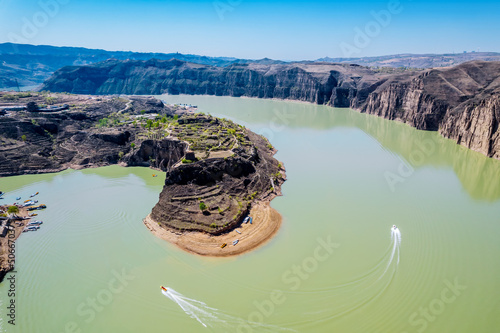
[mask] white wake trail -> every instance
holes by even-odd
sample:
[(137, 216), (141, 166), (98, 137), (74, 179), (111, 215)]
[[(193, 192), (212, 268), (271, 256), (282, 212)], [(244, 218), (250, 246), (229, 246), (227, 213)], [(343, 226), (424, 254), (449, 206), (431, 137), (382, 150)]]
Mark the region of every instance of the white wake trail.
[(287, 328), (244, 320), (240, 318), (228, 315), (215, 308), (210, 307), (203, 302), (189, 298), (179, 293), (171, 288), (167, 288), (167, 291), (162, 290), (162, 293), (177, 304), (186, 314), (200, 323), (205, 327), (216, 328), (219, 332), (223, 328), (225, 332), (231, 329), (234, 330), (235, 325), (241, 325), (254, 327), (259, 329), (259, 332), (295, 331)]

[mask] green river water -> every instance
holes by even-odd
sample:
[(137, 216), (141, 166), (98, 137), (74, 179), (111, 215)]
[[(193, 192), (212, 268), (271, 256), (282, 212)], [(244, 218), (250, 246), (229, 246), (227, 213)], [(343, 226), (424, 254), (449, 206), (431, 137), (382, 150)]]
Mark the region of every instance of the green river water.
[[(45, 333), (80, 332), (485, 332), (500, 332), (500, 161), (489, 159), (441, 137), (438, 133), (418, 131), (402, 124), (348, 110), (291, 102), (208, 96), (162, 96), (168, 103), (190, 103), (198, 106), (200, 111), (232, 119), (267, 137), (279, 151), (276, 157), (285, 164), (288, 179), (282, 189), (285, 196), (274, 199), (271, 205), (283, 215), (283, 224), (277, 236), (257, 250), (235, 258), (203, 258), (186, 253), (152, 235), (141, 222), (157, 201), (165, 176), (147, 168), (125, 168), (116, 166), (78, 171), (69, 170), (55, 174), (17, 176), (0, 179), (0, 189), (7, 192), (3, 204), (39, 191), (38, 200), (49, 207), (38, 215), (44, 222), (40, 230), (23, 234), (16, 243), (16, 313), (15, 326), (8, 323), (7, 312), (9, 283), (5, 280), (0, 286), (2, 332)], [(168, 298), (160, 292), (160, 285), (175, 289)], [(400, 234), (390, 231), (393, 224), (399, 227)]]

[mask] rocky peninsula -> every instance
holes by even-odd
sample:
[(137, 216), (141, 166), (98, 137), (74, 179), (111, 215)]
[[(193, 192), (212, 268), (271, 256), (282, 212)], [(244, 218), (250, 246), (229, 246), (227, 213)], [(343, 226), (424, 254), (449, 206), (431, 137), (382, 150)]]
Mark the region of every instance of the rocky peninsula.
[[(57, 172), (69, 168), (77, 169), (115, 164), (126, 166), (146, 166), (166, 172), (166, 181), (158, 202), (144, 222), (157, 235), (188, 251), (202, 255), (223, 256), (239, 254), (251, 250), (272, 237), (281, 225), (281, 216), (268, 205), (275, 196), (281, 195), (281, 185), (285, 180), (284, 166), (272, 156), (277, 152), (266, 139), (229, 120), (194, 113), (195, 109), (187, 106), (166, 105), (157, 99), (137, 96), (95, 96), (45, 93), (0, 93), (0, 109), (5, 109), (6, 114), (0, 118), (0, 176), (6, 176), (33, 173)], [(233, 240), (235, 234), (240, 235), (238, 245), (220, 246)], [(40, 104), (48, 102), (66, 107), (49, 109)], [(241, 223), (248, 214), (253, 217), (253, 223)]]
[(225, 96), (288, 99), (340, 107), (346, 107), (393, 120), (401, 121), (419, 129), (437, 131), (443, 136), (492, 158), (500, 159), (500, 130), (498, 125), (500, 118), (500, 61), (471, 61), (452, 67), (428, 69), (386, 68), (370, 68), (352, 64), (340, 64), (320, 62), (234, 64), (224, 67), (220, 67), (190, 63), (174, 59), (166, 61), (152, 59), (147, 61), (127, 60), (123, 61), (111, 60), (87, 66), (69, 66), (58, 70), (45, 83), (43, 88), (50, 91), (95, 94), (203, 94)]

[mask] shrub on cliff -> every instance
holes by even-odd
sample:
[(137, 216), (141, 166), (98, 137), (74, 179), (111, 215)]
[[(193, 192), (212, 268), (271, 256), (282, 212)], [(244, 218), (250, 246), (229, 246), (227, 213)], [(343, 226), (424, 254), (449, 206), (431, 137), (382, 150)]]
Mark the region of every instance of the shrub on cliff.
[(199, 207), (201, 211), (205, 211), (207, 208), (206, 204), (204, 202), (200, 202), (199, 205)]
[(38, 105), (34, 102), (29, 102), (28, 104), (27, 102), (26, 108), (28, 112), (37, 112), (39, 109)]

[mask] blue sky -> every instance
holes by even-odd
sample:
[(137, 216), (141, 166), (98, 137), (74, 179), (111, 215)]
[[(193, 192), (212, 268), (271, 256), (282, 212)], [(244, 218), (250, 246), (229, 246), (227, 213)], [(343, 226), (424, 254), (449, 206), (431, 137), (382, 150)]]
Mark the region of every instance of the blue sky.
[(0, 0), (0, 42), (15, 42), (63, 46), (78, 46), (111, 50), (125, 50), (149, 52), (174, 52), (256, 59), (265, 57), (288, 60), (316, 59), (324, 56), (337, 57), (350, 57), (384, 55), (402, 53), (447, 53), (469, 51), (500, 51), (500, 1), (419, 1), (415, 0), (361, 1), (290, 1), (213, 0), (207, 1), (127, 0)]

